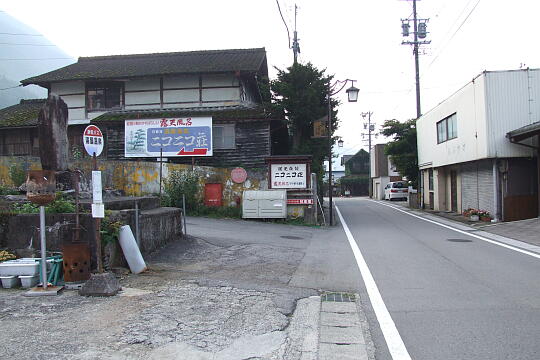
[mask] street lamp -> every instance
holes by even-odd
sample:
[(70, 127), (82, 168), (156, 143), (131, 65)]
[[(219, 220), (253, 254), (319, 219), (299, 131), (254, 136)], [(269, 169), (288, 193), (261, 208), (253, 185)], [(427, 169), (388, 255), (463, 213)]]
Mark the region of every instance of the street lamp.
[(332, 168), (332, 147), (333, 143), (332, 138), (332, 128), (331, 105), (331, 97), (337, 94), (347, 85), (350, 80), (351, 86), (346, 90), (348, 97), (348, 102), (356, 102), (358, 98), (359, 89), (354, 86), (354, 82), (357, 80), (347, 79), (342, 81), (337, 80), (334, 84), (328, 86), (327, 92), (328, 110), (328, 148), (328, 166), (329, 172), (328, 170), (329, 178), (328, 176), (329, 186), (329, 223), (331, 227), (333, 224), (333, 191)]
[(338, 139), (338, 147), (342, 148), (344, 146), (344, 142), (341, 138), (339, 141)]

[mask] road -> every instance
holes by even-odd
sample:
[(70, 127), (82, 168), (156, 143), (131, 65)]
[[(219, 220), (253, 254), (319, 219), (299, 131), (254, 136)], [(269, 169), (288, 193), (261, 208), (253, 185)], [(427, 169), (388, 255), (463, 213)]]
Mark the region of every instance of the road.
[[(384, 304), (399, 334), (384, 334), (376, 315), (379, 305), (373, 303), (373, 294), (369, 293), (369, 281), (360, 281), (358, 288), (371, 329), (376, 360), (407, 359), (407, 354), (414, 360), (459, 359), (491, 360), (500, 359), (540, 360), (540, 258), (489, 243), (475, 237), (446, 228), (409, 215), (381, 203), (365, 199), (336, 200), (336, 205), (344, 220), (365, 261)], [(406, 353), (391, 355), (387, 345), (401, 342), (404, 346)]]

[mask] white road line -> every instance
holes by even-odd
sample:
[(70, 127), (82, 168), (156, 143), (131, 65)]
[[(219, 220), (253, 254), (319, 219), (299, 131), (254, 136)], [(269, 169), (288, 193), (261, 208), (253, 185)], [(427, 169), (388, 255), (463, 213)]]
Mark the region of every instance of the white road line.
[(336, 210), (348, 239), (362, 277), (365, 284), (368, 295), (388, 348), (393, 360), (411, 360), (411, 358), (395, 325), (395, 324), (388, 311), (372, 275), (358, 246), (343, 217), (337, 205)]
[(386, 206), (409, 215), (417, 218), (437, 225), (478, 239), (499, 246), (518, 252), (540, 259), (540, 254), (539, 254), (522, 249), (493, 240), (486, 238), (476, 234), (461, 230), (445, 224), (440, 223), (436, 221), (422, 217), (404, 210), (398, 208), (394, 206), (378, 202), (379, 201), (369, 200), (380, 205)]

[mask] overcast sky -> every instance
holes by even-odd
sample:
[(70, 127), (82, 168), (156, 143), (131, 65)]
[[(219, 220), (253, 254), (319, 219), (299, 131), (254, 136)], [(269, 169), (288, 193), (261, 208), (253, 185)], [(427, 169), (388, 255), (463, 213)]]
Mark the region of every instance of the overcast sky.
[[(266, 47), (271, 76), (275, 76), (274, 66), (285, 69), (293, 61), (285, 26), (280, 16), (275, 0), (123, 1), (66, 1), (0, 0), (0, 9), (37, 30), (73, 57), (120, 54), (258, 47)], [(361, 89), (359, 103), (346, 103), (345, 91), (338, 95), (342, 101), (339, 115), (341, 124), (337, 134), (343, 137), (345, 145), (339, 152), (353, 154), (366, 144), (361, 140), (362, 127), (361, 112), (373, 111), (373, 120), (380, 126), (386, 118), (404, 120), (415, 117), (414, 64), (411, 46), (401, 45), (401, 19), (412, 17), (412, 0), (335, 0), (331, 1), (309, 0), (278, 0), (292, 38), (294, 26), (294, 4), (298, 5), (297, 27), (301, 46), (300, 62), (311, 62), (340, 79), (352, 78), (357, 80), (356, 86)], [(417, 6), (419, 18), (430, 18), (428, 25), (430, 45), (423, 46), (421, 60), (422, 112), (426, 112), (485, 70), (517, 69), (521, 66), (539, 67), (538, 20), (540, 5), (534, 0), (419, 0)]]

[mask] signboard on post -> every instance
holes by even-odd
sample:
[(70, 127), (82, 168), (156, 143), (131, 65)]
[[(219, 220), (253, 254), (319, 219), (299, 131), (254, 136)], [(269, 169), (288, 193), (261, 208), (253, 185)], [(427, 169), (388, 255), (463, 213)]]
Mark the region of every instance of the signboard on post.
[(271, 188), (276, 189), (303, 189), (307, 188), (307, 175), (306, 173), (307, 167), (305, 163), (301, 164), (271, 164), (270, 171), (270, 176)]
[(212, 144), (212, 117), (188, 117), (183, 118), (141, 119), (125, 121), (125, 157), (160, 157), (160, 152), (165, 157), (198, 156), (212, 156), (213, 145)]
[(327, 125), (328, 120), (327, 122), (328, 117), (326, 116), (317, 120), (313, 121), (313, 134), (312, 138), (324, 138), (328, 136)]
[(83, 142), (85, 149), (90, 156), (94, 155), (99, 156), (103, 150), (104, 146), (104, 140), (103, 135), (101, 131), (97, 126), (93, 125), (88, 125), (85, 129), (83, 133)]

